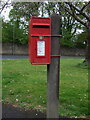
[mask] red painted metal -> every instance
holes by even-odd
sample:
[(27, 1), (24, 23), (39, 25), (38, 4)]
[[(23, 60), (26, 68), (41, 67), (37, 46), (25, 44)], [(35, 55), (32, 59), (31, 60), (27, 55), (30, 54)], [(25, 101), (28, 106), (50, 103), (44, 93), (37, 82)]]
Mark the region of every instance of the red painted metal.
[[(29, 27), (29, 59), (31, 63), (31, 64), (35, 65), (40, 64), (50, 64), (50, 60), (51, 54), (50, 56), (51, 48), (51, 38), (48, 36), (51, 36), (51, 19), (48, 17), (31, 17)], [(44, 47), (42, 48), (43, 50), (43, 55), (41, 54), (40, 56), (40, 52), (38, 55), (38, 51), (40, 50), (37, 50), (41, 48), (38, 48), (43, 46), (39, 45), (40, 44), (42, 43)], [(41, 39), (40, 37), (41, 35)], [(44, 48), (45, 46), (45, 50)]]

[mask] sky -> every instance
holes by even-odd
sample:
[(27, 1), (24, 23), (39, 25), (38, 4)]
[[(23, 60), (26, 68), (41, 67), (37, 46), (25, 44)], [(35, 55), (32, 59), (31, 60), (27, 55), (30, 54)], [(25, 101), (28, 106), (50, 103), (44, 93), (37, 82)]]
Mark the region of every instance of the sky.
[(2, 16), (6, 19), (4, 20), (9, 20), (9, 19), (8, 15), (9, 17), (10, 8), (8, 8), (2, 11), (4, 12), (1, 13), (1, 17)]
[[(9, 13), (12, 8), (12, 6), (8, 7), (7, 8), (5, 7), (1, 14), (1, 16), (5, 18), (5, 20), (9, 20), (9, 16), (8, 18), (9, 14)], [(1, 0), (5, 2), (6, 1), (8, 0)], [(11, 3), (11, 0), (9, 0), (9, 3)]]

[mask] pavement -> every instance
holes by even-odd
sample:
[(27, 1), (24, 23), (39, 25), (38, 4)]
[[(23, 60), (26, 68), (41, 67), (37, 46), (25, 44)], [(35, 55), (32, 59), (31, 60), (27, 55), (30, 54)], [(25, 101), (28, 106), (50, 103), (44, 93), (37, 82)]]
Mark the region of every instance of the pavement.
[(42, 113), (35, 110), (26, 110), (23, 108), (16, 107), (12, 105), (8, 104), (3, 104), (2, 107), (2, 118), (45, 118), (46, 117), (45, 113)]
[[(25, 55), (0, 55), (0, 59), (5, 59), (3, 60), (8, 59), (29, 59), (29, 57)], [(73, 58), (78, 59), (79, 58), (84, 59), (86, 57), (73, 56), (61, 56), (61, 58)]]

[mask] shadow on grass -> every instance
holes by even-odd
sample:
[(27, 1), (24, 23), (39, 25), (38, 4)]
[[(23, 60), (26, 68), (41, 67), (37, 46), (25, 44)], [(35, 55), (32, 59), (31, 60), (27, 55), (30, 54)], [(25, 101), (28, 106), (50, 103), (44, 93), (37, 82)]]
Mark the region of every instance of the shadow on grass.
[(80, 62), (82, 63), (78, 63), (77, 66), (78, 67), (85, 69), (86, 69), (90, 68), (88, 67), (88, 63), (86, 62)]

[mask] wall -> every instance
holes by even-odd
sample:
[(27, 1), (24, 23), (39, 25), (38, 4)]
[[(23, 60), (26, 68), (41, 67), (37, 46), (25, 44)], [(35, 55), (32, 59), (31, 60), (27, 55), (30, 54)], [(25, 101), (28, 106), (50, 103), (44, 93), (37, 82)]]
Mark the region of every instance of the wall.
[[(28, 53), (28, 46), (26, 45), (20, 45), (9, 43), (2, 43), (2, 54), (7, 54), (11, 55), (9, 54), (22, 55), (27, 55)], [(1, 51), (0, 53), (1, 55)]]
[[(2, 52), (0, 49), (0, 54), (10, 55), (14, 54), (15, 55), (28, 55), (28, 45), (20, 45), (9, 43), (2, 43)], [(61, 47), (61, 55), (64, 56), (85, 56), (85, 49), (81, 48), (83, 49), (73, 48)], [(1, 42), (0, 45), (1, 47)]]

